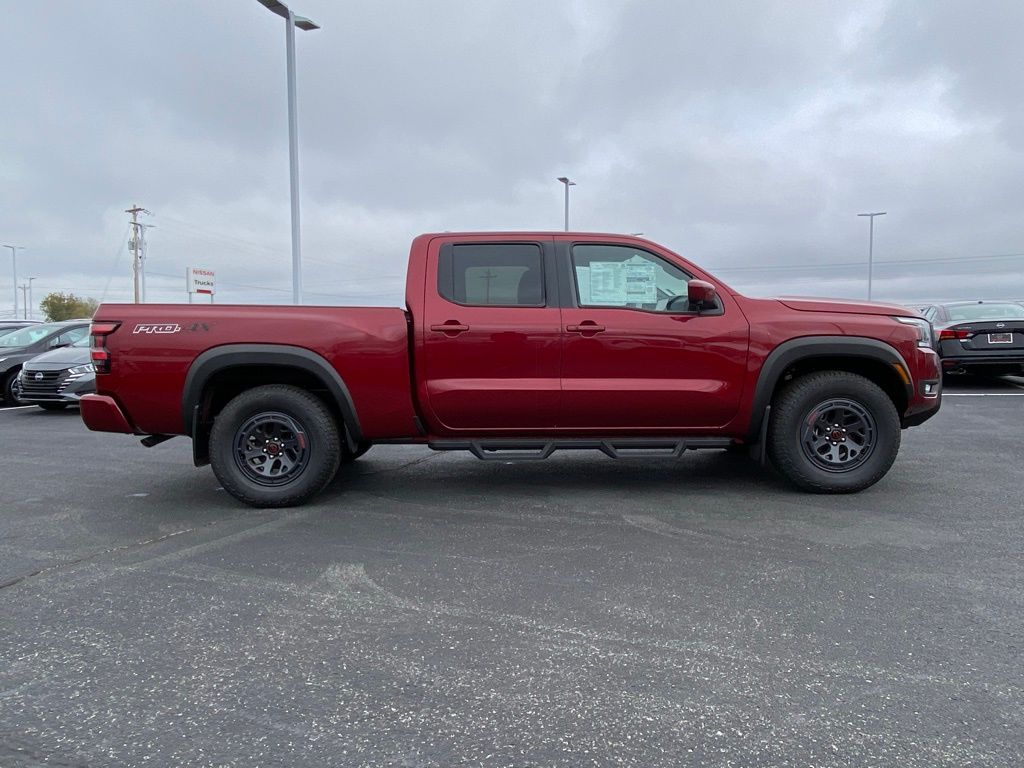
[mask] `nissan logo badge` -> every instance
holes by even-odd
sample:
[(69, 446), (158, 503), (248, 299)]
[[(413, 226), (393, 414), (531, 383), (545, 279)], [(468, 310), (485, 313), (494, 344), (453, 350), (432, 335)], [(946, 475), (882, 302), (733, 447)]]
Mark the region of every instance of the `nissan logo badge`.
[(38, 372), (34, 374), (34, 379), (38, 381), (43, 379), (44, 378), (44, 374), (42, 372)]

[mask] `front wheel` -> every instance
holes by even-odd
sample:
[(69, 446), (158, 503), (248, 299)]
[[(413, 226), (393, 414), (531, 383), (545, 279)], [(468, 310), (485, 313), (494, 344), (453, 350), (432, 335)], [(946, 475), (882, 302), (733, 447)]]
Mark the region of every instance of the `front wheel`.
[(895, 406), (883, 389), (864, 377), (843, 371), (826, 371), (800, 377), (786, 386), (774, 400), (768, 432), (767, 449), (773, 465), (789, 480), (804, 490), (820, 493), (848, 493), (862, 490), (874, 484), (886, 474), (894, 462), (900, 446), (901, 426)]
[(265, 385), (246, 391), (232, 399), (216, 417), (211, 431), (209, 451), (212, 469), (225, 490), (237, 499), (254, 507), (286, 507), (302, 504), (320, 492), (333, 478), (339, 466), (341, 451), (337, 425), (324, 403), (312, 394), (296, 387), (281, 385)]
[(21, 397), (21, 385), (19, 379), (20, 368), (11, 372), (4, 380), (2, 393), (5, 404), (9, 406), (22, 406), (27, 404)]

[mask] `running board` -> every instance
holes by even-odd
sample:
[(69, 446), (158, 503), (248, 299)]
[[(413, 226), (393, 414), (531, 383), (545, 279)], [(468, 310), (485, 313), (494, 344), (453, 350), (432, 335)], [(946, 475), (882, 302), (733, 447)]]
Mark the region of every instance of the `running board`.
[(438, 440), (428, 444), (431, 449), (439, 451), (467, 450), (481, 460), (545, 460), (558, 450), (597, 450), (614, 459), (636, 457), (665, 458), (679, 458), (685, 450), (727, 448), (734, 442), (728, 438), (704, 437), (683, 438), (610, 438), (606, 439), (568, 438), (551, 440), (520, 438), (469, 440)]

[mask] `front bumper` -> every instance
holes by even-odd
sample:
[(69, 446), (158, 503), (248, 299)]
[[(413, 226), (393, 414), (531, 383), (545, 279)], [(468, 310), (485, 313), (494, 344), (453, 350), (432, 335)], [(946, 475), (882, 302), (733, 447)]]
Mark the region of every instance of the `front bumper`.
[(86, 426), (93, 431), (135, 434), (137, 432), (130, 423), (124, 412), (116, 401), (111, 397), (105, 395), (87, 394), (80, 399), (81, 416)]
[[(23, 370), (20, 379), (20, 399), (28, 403), (38, 404), (43, 403), (58, 403), (77, 404), (83, 396), (95, 392), (96, 385), (94, 373), (88, 373), (77, 376), (68, 376), (66, 370), (58, 371), (45, 371)], [(42, 373), (43, 379), (35, 380), (36, 373)]]
[(938, 355), (931, 349), (918, 348), (912, 359), (912, 374), (908, 389), (909, 396), (906, 409), (901, 417), (901, 426), (905, 428), (920, 425), (937, 414), (941, 406), (942, 392), (941, 370)]

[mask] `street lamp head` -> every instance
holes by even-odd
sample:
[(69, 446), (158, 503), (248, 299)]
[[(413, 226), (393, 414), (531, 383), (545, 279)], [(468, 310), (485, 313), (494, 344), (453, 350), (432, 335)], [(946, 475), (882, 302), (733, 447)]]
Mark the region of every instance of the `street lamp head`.
[(562, 183), (568, 186), (574, 186), (577, 184), (572, 181), (567, 177), (558, 177), (557, 180)]
[(871, 213), (858, 213), (857, 216), (860, 217), (872, 217), (882, 215), (886, 215), (886, 212), (875, 212)]
[(286, 19), (290, 16), (295, 26), (305, 31), (308, 31), (321, 28), (316, 24), (307, 18), (291, 14), (287, 6), (278, 0), (256, 0), (262, 5), (272, 12)]

